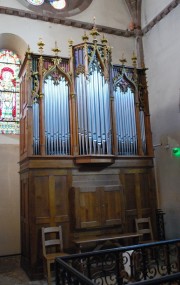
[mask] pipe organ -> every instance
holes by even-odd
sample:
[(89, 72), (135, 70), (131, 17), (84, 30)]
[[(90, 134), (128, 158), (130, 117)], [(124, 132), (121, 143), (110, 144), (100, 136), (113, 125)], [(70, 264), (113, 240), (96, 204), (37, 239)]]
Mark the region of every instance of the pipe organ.
[(62, 224), (63, 231), (64, 248), (71, 253), (75, 251), (73, 239), (92, 234), (127, 232), (135, 231), (134, 221), (136, 217), (151, 216), (153, 221), (156, 214), (156, 193), (154, 180), (153, 155), (145, 69), (137, 69), (134, 55), (132, 67), (125, 66), (125, 60), (121, 59), (121, 64), (112, 64), (111, 57), (112, 52), (104, 36), (99, 44), (97, 39), (98, 33), (95, 26), (91, 32), (92, 43), (85, 32), (82, 44), (75, 45), (69, 40), (69, 59), (58, 56), (60, 51), (56, 45), (53, 50), (54, 56), (43, 55), (43, 41), (38, 42), (39, 54), (35, 54), (28, 50), (20, 72), (21, 84), (20, 159), (21, 201), (21, 240), (22, 256), (21, 263), (30, 278), (34, 279), (42, 276), (41, 227)]
[(75, 69), (75, 91), (77, 95), (78, 124), (78, 133), (79, 155), (97, 155), (95, 154), (103, 155), (112, 154), (112, 134), (110, 114), (110, 92), (109, 81), (107, 77), (107, 72), (105, 64), (101, 63), (106, 52), (107, 54), (107, 47), (95, 45), (97, 44), (91, 45), (86, 43), (86, 44), (80, 46), (74, 47)]

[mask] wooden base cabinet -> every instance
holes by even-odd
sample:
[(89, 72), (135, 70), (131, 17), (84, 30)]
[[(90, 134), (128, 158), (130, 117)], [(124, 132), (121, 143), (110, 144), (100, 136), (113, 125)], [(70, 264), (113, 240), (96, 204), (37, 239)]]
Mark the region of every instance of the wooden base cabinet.
[(21, 248), (22, 252), (21, 265), (31, 279), (39, 279), (43, 277), (41, 228), (48, 226), (62, 225), (64, 246), (64, 250), (70, 253), (74, 253), (76, 249), (72, 239), (76, 238), (80, 238), (96, 234), (135, 232), (135, 218), (149, 216), (153, 219), (155, 217), (156, 203), (156, 195), (153, 170), (153, 163), (151, 158), (140, 160), (137, 159), (125, 161), (117, 158), (113, 164), (109, 165), (80, 165), (74, 164), (73, 159), (67, 159), (61, 158), (57, 159), (31, 157), (25, 160), (20, 163), (21, 195)]

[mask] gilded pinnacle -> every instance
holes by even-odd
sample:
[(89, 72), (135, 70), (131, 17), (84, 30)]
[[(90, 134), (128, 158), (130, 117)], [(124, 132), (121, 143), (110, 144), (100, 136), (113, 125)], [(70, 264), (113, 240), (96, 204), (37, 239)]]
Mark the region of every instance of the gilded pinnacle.
[(55, 42), (55, 46), (52, 50), (55, 54), (55, 56), (58, 56), (58, 53), (62, 51), (58, 48), (57, 43), (58, 42)]
[(136, 67), (137, 57), (136, 58), (135, 52), (133, 52), (132, 59), (132, 64), (135, 68)]
[(107, 40), (104, 35), (103, 33), (103, 38), (101, 40), (102, 44), (106, 45), (108, 41)]
[(86, 32), (85, 30), (83, 37), (82, 35), (82, 40), (86, 43), (89, 39), (88, 34), (87, 36)]
[(73, 45), (73, 40), (71, 38), (68, 42), (70, 47), (71, 46)]
[(92, 30), (91, 29), (90, 35), (92, 35), (93, 39), (96, 40), (96, 37), (100, 35), (96, 27), (95, 20), (95, 16), (94, 19), (94, 24)]
[(30, 46), (28, 44), (27, 52), (28, 54), (31, 53)]
[(45, 44), (40, 37), (38, 44), (37, 42), (37, 44), (39, 48), (39, 53), (42, 54), (43, 53), (43, 49)]
[(127, 61), (124, 56), (124, 54), (122, 54), (122, 58), (120, 60), (121, 64), (124, 65), (125, 65), (125, 64)]

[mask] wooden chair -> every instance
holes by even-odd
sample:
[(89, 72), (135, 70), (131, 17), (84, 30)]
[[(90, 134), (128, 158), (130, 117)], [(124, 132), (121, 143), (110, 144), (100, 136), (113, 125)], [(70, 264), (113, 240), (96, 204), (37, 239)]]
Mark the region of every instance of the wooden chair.
[(62, 251), (64, 250), (63, 249), (62, 230), (61, 226), (57, 226), (55, 227), (50, 227), (42, 228), (42, 239), (43, 255), (44, 273), (47, 273), (47, 277), (48, 285), (52, 284), (51, 283), (51, 264), (54, 264), (55, 262), (55, 258), (58, 257), (67, 255), (69, 255)]
[(152, 228), (150, 217), (146, 217), (148, 218), (136, 218), (135, 221), (136, 227), (136, 231), (141, 234), (142, 234), (142, 237), (140, 239), (140, 243), (146, 243), (153, 242), (154, 240)]
[[(151, 221), (150, 217), (146, 217), (148, 218), (141, 218), (135, 219), (136, 227), (136, 231), (141, 234), (142, 234), (142, 237), (140, 238), (139, 243), (148, 243), (155, 242), (152, 229)], [(150, 248), (149, 251), (147, 248), (147, 257), (148, 261), (156, 259), (155, 258), (156, 254), (154, 248)]]

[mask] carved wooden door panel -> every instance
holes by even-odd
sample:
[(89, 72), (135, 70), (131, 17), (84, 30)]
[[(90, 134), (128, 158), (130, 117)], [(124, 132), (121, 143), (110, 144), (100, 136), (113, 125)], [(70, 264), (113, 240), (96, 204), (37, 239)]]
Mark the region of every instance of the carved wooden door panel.
[(76, 228), (88, 228), (99, 227), (101, 224), (100, 205), (99, 200), (100, 202), (100, 192), (99, 192), (97, 187), (85, 187), (83, 188), (76, 188), (74, 189), (75, 193), (75, 222)]
[(117, 225), (122, 224), (122, 210), (123, 212), (122, 205), (123, 205), (122, 200), (122, 191), (120, 187), (118, 186), (104, 186), (101, 193), (101, 203), (102, 203), (101, 207), (102, 225), (107, 226)]
[(74, 189), (75, 193), (75, 222), (76, 228), (90, 228), (117, 225), (122, 223), (122, 196), (121, 191), (119, 186), (105, 186), (103, 187), (94, 187), (76, 188)]
[(126, 221), (125, 226), (126, 226), (125, 230), (130, 232), (135, 231), (135, 218), (140, 217), (147, 217), (151, 216), (152, 220), (155, 218), (153, 216), (155, 212), (156, 206), (155, 188), (154, 184), (153, 175), (151, 169), (132, 169), (128, 170), (121, 175), (121, 179), (124, 187), (125, 205), (125, 213)]

